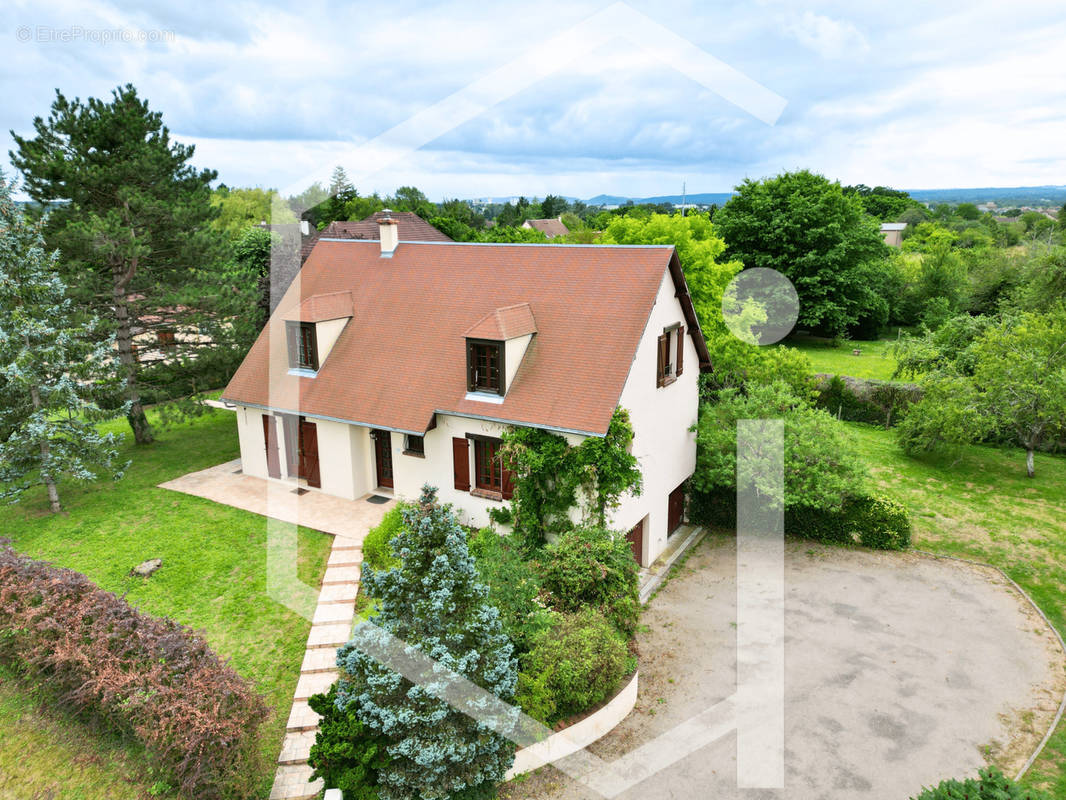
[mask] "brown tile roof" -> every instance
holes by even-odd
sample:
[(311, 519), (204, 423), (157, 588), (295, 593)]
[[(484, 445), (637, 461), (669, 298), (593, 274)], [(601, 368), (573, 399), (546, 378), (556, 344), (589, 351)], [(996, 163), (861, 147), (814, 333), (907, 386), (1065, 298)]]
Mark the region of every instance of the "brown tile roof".
[(548, 238), (552, 238), (556, 236), (567, 235), (569, 231), (565, 224), (559, 219), (555, 218), (549, 218), (547, 219), (532, 219), (525, 221), (529, 226), (544, 233)]
[(282, 314), (285, 321), (319, 322), (354, 316), (353, 298), (350, 291), (342, 291), (308, 297), (297, 306)]
[(413, 212), (379, 211), (360, 221), (333, 221), (320, 234), (327, 238), (349, 238), (379, 240), (379, 219), (390, 217), (398, 222), (399, 230), (399, 240), (404, 241), (425, 241), (448, 242), (452, 241), (449, 237)]
[(465, 337), (501, 341), (532, 334), (537, 332), (536, 324), (529, 303), (521, 303), (495, 310), (471, 328), (465, 332)]
[[(603, 435), (621, 393), (662, 280), (668, 269), (672, 276), (704, 369), (710, 364), (675, 253), (672, 246), (612, 246), (402, 243), (391, 259), (382, 259), (378, 242), (331, 241), (323, 237), (222, 395), (234, 402), (414, 433), (424, 433), (437, 411)], [(535, 317), (537, 331), (501, 404), (467, 400), (465, 332), (497, 311), (524, 303)], [(284, 314), (313, 296), (351, 291), (355, 311), (314, 378), (288, 375)], [(510, 330), (509, 310), (503, 326)]]

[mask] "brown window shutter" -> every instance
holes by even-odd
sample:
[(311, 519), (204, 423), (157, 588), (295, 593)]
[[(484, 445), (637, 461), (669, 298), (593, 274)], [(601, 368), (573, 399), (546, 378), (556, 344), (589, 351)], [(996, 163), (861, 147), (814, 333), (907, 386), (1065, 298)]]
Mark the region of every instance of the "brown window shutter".
[(470, 491), (469, 459), (469, 441), (465, 438), (453, 437), (453, 458), (454, 488), (461, 491)]
[(684, 338), (685, 330), (684, 326), (680, 326), (677, 331), (676, 364), (675, 375), (680, 376), (683, 371)]
[(285, 330), (287, 340), (288, 360), (290, 368), (298, 367), (299, 363), (299, 337), (301, 333), (300, 326), (287, 323)]
[(668, 357), (668, 335), (665, 334), (658, 337), (657, 346), (657, 369), (656, 386), (661, 387), (665, 385), (666, 371), (666, 364)]
[(503, 463), (502, 472), (502, 499), (509, 500), (513, 498), (514, 486), (514, 472), (507, 468), (506, 463)]
[(468, 391), (473, 392), (476, 390), (476, 378), (477, 362), (475, 344), (468, 342), (467, 347), (468, 375)]

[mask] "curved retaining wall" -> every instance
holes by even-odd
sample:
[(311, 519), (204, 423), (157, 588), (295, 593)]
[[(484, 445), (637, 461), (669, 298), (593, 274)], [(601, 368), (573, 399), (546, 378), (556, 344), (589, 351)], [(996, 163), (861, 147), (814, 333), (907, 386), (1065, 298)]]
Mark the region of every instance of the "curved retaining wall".
[(505, 780), (509, 780), (521, 773), (529, 772), (580, 750), (605, 735), (619, 724), (633, 710), (637, 698), (639, 673), (635, 672), (628, 684), (600, 709), (574, 724), (533, 745), (518, 750), (512, 768), (505, 774)]

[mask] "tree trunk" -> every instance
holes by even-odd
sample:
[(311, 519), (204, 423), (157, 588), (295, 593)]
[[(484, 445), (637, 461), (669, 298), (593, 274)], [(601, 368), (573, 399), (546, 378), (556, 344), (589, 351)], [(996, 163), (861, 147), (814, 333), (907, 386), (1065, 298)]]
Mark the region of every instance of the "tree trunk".
[[(50, 454), (50, 446), (46, 435), (40, 442), (41, 464), (42, 468), (41, 473), (42, 481), (47, 488), (50, 510), (54, 513), (60, 513), (62, 509), (55, 480), (46, 467)], [(40, 394), (36, 386), (31, 386), (30, 391), (32, 403), (35, 411), (40, 410), (41, 406)]]
[(1028, 477), (1032, 478), (1035, 476), (1034, 461), (1034, 451), (1031, 447), (1027, 449), (1026, 463), (1027, 473)]
[(126, 290), (129, 280), (116, 268), (113, 289), (114, 314), (117, 326), (116, 338), (120, 362), (125, 373), (126, 397), (130, 404), (127, 419), (133, 431), (136, 443), (141, 444), (151, 443), (154, 437), (143, 408), (138, 387), (136, 365), (132, 344), (132, 334)]

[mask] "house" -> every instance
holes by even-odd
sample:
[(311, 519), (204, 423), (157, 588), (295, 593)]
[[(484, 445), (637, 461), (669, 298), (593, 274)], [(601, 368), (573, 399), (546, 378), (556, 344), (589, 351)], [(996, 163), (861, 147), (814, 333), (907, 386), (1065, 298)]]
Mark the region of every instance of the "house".
[(452, 241), (448, 236), (412, 212), (392, 212), (387, 209), (359, 221), (333, 221), (322, 232), (311, 226), (308, 220), (301, 220), (297, 223), (269, 224), (263, 220), (258, 226), (281, 237), (274, 249), (271, 266), (271, 296), (270, 311), (274, 310), (302, 265), (306, 262), (319, 238), (352, 238), (374, 240), (378, 239), (379, 219), (389, 217), (397, 221), (401, 237), (410, 241)]
[(544, 233), (546, 237), (550, 239), (558, 236), (567, 235), (569, 231), (565, 224), (561, 221), (561, 215), (559, 218), (539, 219), (531, 219), (524, 222), (521, 227), (527, 229), (534, 229)]
[(448, 242), (452, 241), (448, 236), (413, 212), (397, 212), (386, 209), (375, 213), (360, 221), (333, 221), (321, 232), (322, 236), (329, 238), (350, 238), (375, 240), (379, 238), (380, 220), (390, 218), (396, 222), (400, 240), (408, 241)]
[(381, 217), (378, 241), (322, 237), (221, 397), (235, 407), (244, 473), (351, 499), (374, 493), (414, 498), (426, 482), (439, 488), (441, 501), (453, 504), (464, 524), (486, 526), (490, 509), (504, 507), (511, 494), (511, 481), (498, 456), (501, 434), (513, 426), (534, 426), (561, 434), (572, 444), (605, 434), (616, 406), (628, 409), (635, 434), (632, 450), (642, 469), (644, 488), (640, 496), (626, 496), (611, 517), (612, 528), (626, 530), (642, 565), (655, 560), (683, 519), (685, 482), (694, 470), (699, 371), (710, 369), (709, 356), (673, 246), (540, 245), (401, 241), (396, 220)]
[(908, 223), (889, 222), (880, 224), (880, 230), (884, 238), (885, 244), (894, 247), (900, 247), (902, 243), (902, 234)]

